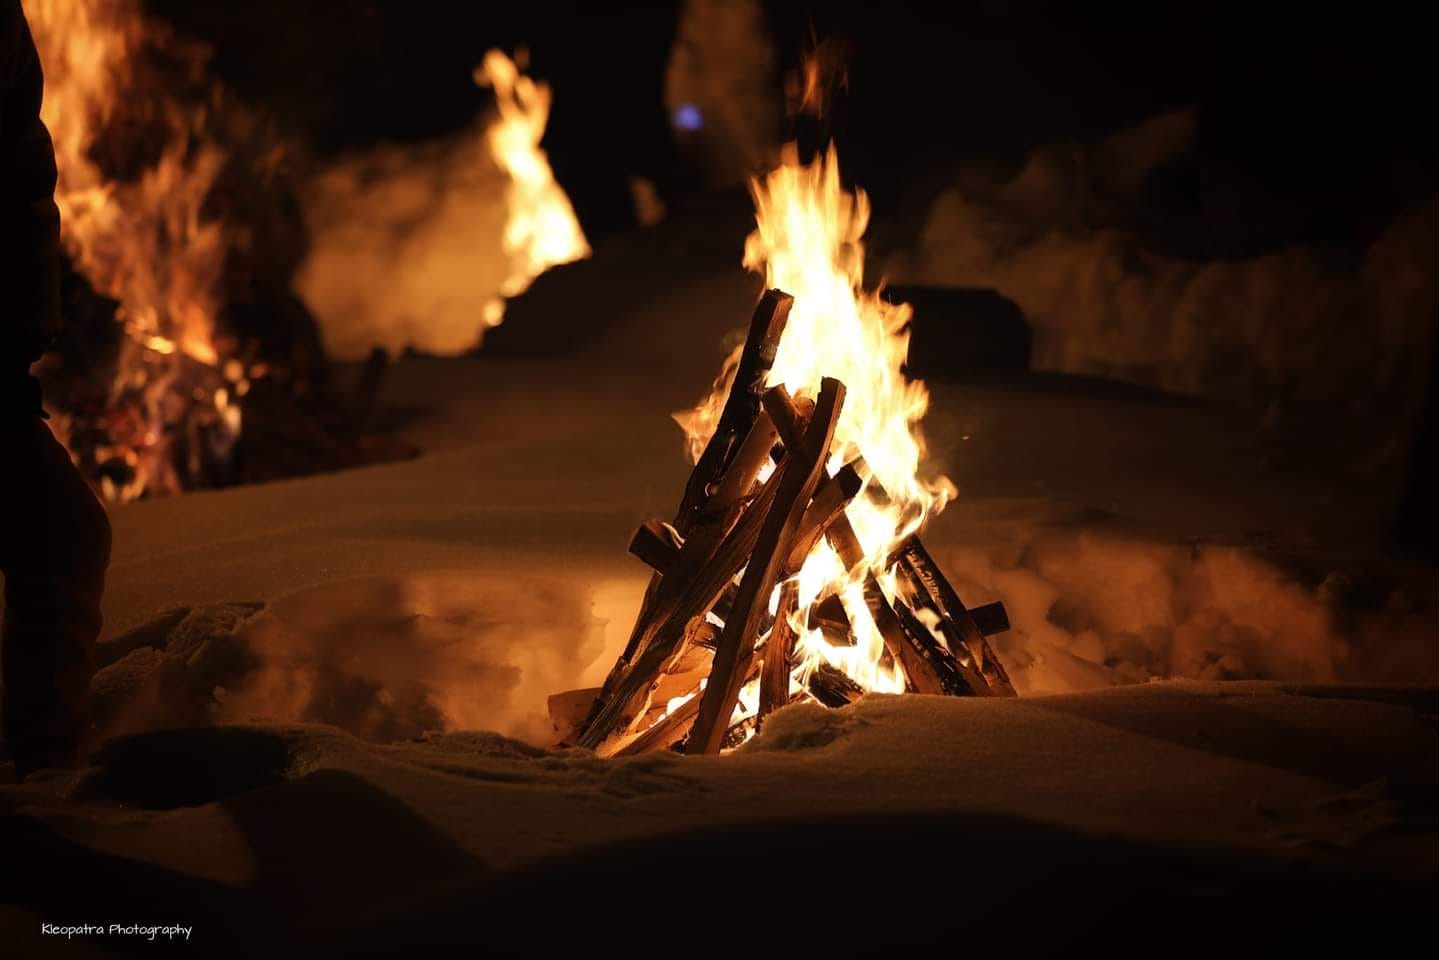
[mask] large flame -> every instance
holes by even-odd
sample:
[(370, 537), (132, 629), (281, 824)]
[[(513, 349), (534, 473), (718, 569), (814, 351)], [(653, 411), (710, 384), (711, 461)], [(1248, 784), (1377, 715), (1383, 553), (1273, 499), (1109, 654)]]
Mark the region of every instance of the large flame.
[[(111, 393), (112, 405), (124, 393), (139, 409), (142, 422), (123, 440), (136, 477), (122, 488), (105, 490), (114, 499), (130, 499), (149, 487), (166, 487), (166, 437), (174, 407), (165, 400), (187, 360), (214, 369), (220, 360), (214, 344), (214, 322), (226, 247), (222, 226), (204, 214), (204, 203), (225, 159), (218, 149), (197, 139), (201, 113), (155, 93), (136, 91), (135, 57), (143, 44), (166, 36), (143, 18), (138, 0), (23, 0), (46, 78), (42, 116), (53, 137), (59, 178), (56, 193), (66, 250), (94, 288), (119, 302), (118, 318), (127, 333)], [(122, 182), (108, 177), (94, 157), (97, 140), (117, 118), (120, 105), (141, 96), (154, 110), (163, 139), (156, 160), (136, 178)], [(212, 419), (232, 435), (238, 431), (239, 410), (217, 392), (244, 387), (234, 383), (227, 387), (207, 386), (204, 393), (215, 400)]]
[[(499, 50), (490, 50), (475, 72), (476, 83), (494, 88), (498, 115), (486, 132), (487, 145), (495, 162), (508, 175), (507, 206), (508, 217), (501, 246), (509, 260), (509, 272), (500, 289), (502, 297), (514, 297), (528, 288), (534, 279), (550, 267), (585, 258), (591, 253), (567, 195), (555, 180), (546, 155), (539, 147), (547, 124), (552, 96), (550, 88), (521, 73), (516, 63)], [(503, 302), (497, 299), (487, 306), (485, 319), (491, 326), (498, 324), (503, 314)]]
[[(787, 386), (793, 395), (817, 396), (822, 376), (843, 380), (848, 389), (828, 466), (831, 473), (861, 456), (869, 470), (869, 482), (846, 512), (865, 551), (866, 563), (849, 571), (824, 541), (813, 550), (798, 575), (798, 609), (791, 621), (797, 631), (798, 681), (825, 660), (870, 691), (903, 692), (904, 677), (885, 655), (885, 646), (863, 600), (863, 580), (871, 571), (892, 597), (894, 579), (888, 560), (897, 545), (946, 504), (954, 489), (947, 479), (922, 480), (918, 473), (925, 450), (919, 424), (928, 407), (927, 389), (901, 372), (908, 352), (910, 307), (888, 303), (863, 287), (863, 235), (870, 215), (866, 196), (843, 188), (833, 148), (809, 164), (801, 164), (791, 146), (779, 167), (753, 185), (757, 228), (746, 240), (744, 266), (764, 273), (766, 286), (793, 294), (794, 302), (768, 382)], [(739, 357), (738, 349), (727, 361), (713, 391), (696, 409), (677, 417), (687, 434), (692, 456), (698, 457), (715, 426)], [(856, 643), (848, 647), (831, 646), (818, 630), (808, 630), (809, 607), (827, 594), (838, 593), (853, 626)], [(742, 702), (737, 717), (753, 711)], [(777, 609), (778, 587), (770, 607)]]

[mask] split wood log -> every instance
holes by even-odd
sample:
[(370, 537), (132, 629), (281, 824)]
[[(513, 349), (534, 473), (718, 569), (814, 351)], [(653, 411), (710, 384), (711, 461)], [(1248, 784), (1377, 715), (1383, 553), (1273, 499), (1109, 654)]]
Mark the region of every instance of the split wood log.
[(600, 688), (594, 687), (567, 691), (551, 695), (547, 700), (548, 712), (559, 743), (564, 744), (569, 742), (578, 731), (589, 710), (590, 705), (598, 694)]
[(912, 644), (933, 667), (940, 680), (943, 693), (954, 696), (989, 696), (991, 692), (985, 679), (975, 670), (944, 647), (905, 602), (901, 601), (892, 606)]
[[(866, 570), (864, 574), (864, 596), (867, 607), (886, 648), (903, 669), (911, 684), (918, 693), (939, 695), (945, 693), (941, 668), (927, 656), (904, 627), (872, 571)], [(865, 552), (847, 518), (842, 516), (828, 529), (827, 538), (848, 570), (853, 571), (866, 564)]]
[(751, 715), (743, 718), (728, 728), (721, 742), (720, 750), (730, 750), (742, 745), (748, 738), (752, 731), (757, 730), (758, 722), (756, 715)]
[[(715, 653), (714, 664), (697, 719), (686, 746), (687, 754), (718, 752), (742, 684), (743, 674), (737, 669), (745, 656), (752, 654), (762, 619), (767, 612), (769, 598), (800, 521), (821, 478), (843, 404), (845, 388), (841, 381), (825, 378), (812, 417), (797, 443), (788, 444), (789, 453), (766, 487), (778, 489), (773, 503), (767, 512), (743, 578), (732, 617), (726, 622)], [(775, 387), (767, 396), (783, 387)]]
[(683, 541), (673, 527), (661, 521), (653, 519), (644, 522), (636, 531), (628, 547), (630, 553), (641, 560), (662, 576), (669, 574), (682, 546)]
[[(643, 561), (662, 576), (672, 574), (683, 543), (672, 527), (657, 520), (650, 520), (641, 525), (633, 536), (629, 548), (630, 553)], [(738, 587), (732, 580), (712, 607), (712, 612), (722, 620), (728, 618)]]
[(792, 548), (784, 566), (784, 574), (789, 577), (798, 572), (811, 552), (832, 525), (841, 515), (863, 486), (862, 461), (856, 461), (846, 465), (834, 475), (823, 479), (803, 517)]
[(791, 677), (791, 660), (795, 635), (790, 619), (796, 609), (798, 598), (798, 583), (792, 579), (782, 586), (774, 623), (765, 650), (761, 675), (760, 698), (757, 722), (762, 725), (766, 716), (774, 710), (788, 702)]
[[(838, 473), (822, 479), (810, 504), (802, 517), (792, 550), (783, 568), (786, 575), (795, 574), (828, 528), (859, 492), (863, 484), (860, 461), (845, 465)], [(684, 542), (676, 529), (658, 520), (648, 520), (638, 528), (629, 546), (629, 552), (661, 574), (668, 574)], [(773, 428), (766, 413), (766, 424)]]
[[(630, 659), (617, 662), (580, 737), (582, 745), (594, 747), (610, 734), (621, 715), (632, 721), (637, 715), (629, 710), (635, 695), (644, 690), (649, 677), (665, 660), (688, 621), (712, 608), (742, 567), (762, 525), (762, 517), (756, 516), (746, 524), (744, 518), (758, 509), (768, 510), (761, 502), (773, 497), (773, 490), (762, 490), (749, 502), (735, 494), (751, 488), (768, 457), (769, 443), (750, 443), (747, 438), (740, 447), (744, 455), (733, 460), (725, 477), (738, 473), (739, 479), (720, 479), (724, 500), (716, 492), (670, 565), (669, 576), (659, 576), (652, 582), (627, 644)], [(756, 418), (749, 433), (762, 437), (773, 432), (774, 427), (767, 416)], [(727, 541), (731, 548), (721, 561), (718, 553)], [(652, 645), (662, 648), (654, 658), (649, 656)], [(722, 578), (716, 574), (721, 568), (729, 571)], [(740, 538), (731, 539), (738, 530)], [(601, 731), (602, 715), (606, 717)]]
[(727, 468), (736, 445), (747, 432), (759, 413), (764, 383), (773, 364), (793, 301), (791, 296), (776, 288), (764, 291), (752, 316), (750, 327), (726, 400), (716, 426), (688, 481), (675, 524), (682, 535), (688, 535), (700, 510), (709, 499), (712, 488)]
[[(911, 684), (919, 693), (940, 694), (944, 692), (940, 674), (930, 659), (922, 654), (902, 625), (872, 572), (866, 570), (864, 588), (866, 603), (886, 648), (903, 669)], [(841, 511), (826, 530), (826, 537), (847, 569), (853, 571), (865, 563), (865, 553), (846, 515)], [(765, 394), (764, 404), (779, 432), (780, 438), (788, 444), (794, 443), (797, 436), (793, 403), (786, 389), (781, 384)]]
[[(966, 675), (969, 671), (916, 620), (907, 626), (887, 598), (872, 571), (865, 571), (864, 598), (888, 653), (898, 662), (917, 693), (967, 695), (989, 693), (991, 684), (986, 674), (978, 686)], [(865, 562), (864, 550), (845, 514), (841, 512), (827, 530), (826, 537), (846, 567), (852, 571)], [(777, 387), (765, 396), (764, 403), (783, 440), (792, 440), (795, 435), (793, 414), (788, 402), (788, 394)], [(916, 536), (908, 538), (927, 561), (937, 580), (948, 587)], [(974, 625), (978, 641), (986, 651), (989, 647)], [(972, 627), (973, 623), (966, 610), (964, 614)], [(955, 595), (952, 601), (963, 611)], [(943, 606), (939, 615), (944, 619)]]
[[(682, 536), (688, 536), (710, 497), (711, 488), (725, 470), (731, 450), (741, 434), (747, 432), (759, 413), (764, 382), (772, 366), (793, 302), (792, 297), (776, 288), (763, 293), (753, 313), (747, 338), (716, 428), (689, 479), (677, 510), (674, 525)], [(652, 577), (624, 650), (607, 676), (584, 727), (587, 732), (597, 723), (601, 712), (613, 701), (616, 691), (643, 650), (646, 626), (654, 619), (651, 610), (663, 579), (657, 574)]]
[[(602, 755), (619, 756), (630, 756), (669, 748), (687, 736), (699, 711), (701, 696), (698, 689), (695, 695), (676, 708), (673, 712), (662, 717), (638, 736), (608, 754), (603, 750), (599, 751)], [(745, 683), (751, 682), (758, 672), (759, 662), (753, 661), (746, 673)]]
[[(666, 602), (665, 615), (657, 627), (646, 626), (653, 639), (615, 685), (609, 699), (597, 708), (580, 737), (580, 745), (593, 748), (605, 739), (624, 717), (627, 725), (635, 717), (631, 701), (645, 690), (651, 677), (665, 662), (688, 622), (710, 610), (730, 582), (748, 562), (775, 501), (789, 458), (787, 454), (776, 471), (755, 495), (708, 562), (695, 574), (665, 578), (680, 591), (678, 598)], [(695, 539), (691, 538), (681, 550), (680, 561)]]
[(900, 561), (897, 569), (902, 580), (906, 580), (924, 603), (937, 613), (946, 641), (954, 652), (967, 650), (973, 666), (984, 678), (991, 694), (999, 696), (1018, 696), (1003, 666), (986, 640), (984, 634), (917, 536), (911, 536), (905, 540), (898, 552)]
[(768, 415), (756, 418), (739, 452), (720, 481), (717, 490), (704, 507), (698, 520), (684, 540), (668, 575), (661, 579), (649, 609), (643, 612), (637, 624), (640, 634), (636, 647), (637, 654), (642, 655), (653, 639), (655, 628), (665, 620), (688, 586), (712, 560), (723, 539), (746, 509), (746, 501), (742, 499), (753, 486), (768, 456), (769, 442), (752, 443), (751, 438), (758, 437), (763, 441), (775, 431)]
[[(711, 672), (719, 628), (705, 617), (697, 615), (684, 626), (681, 640), (670, 655), (654, 673), (648, 685), (634, 694), (621, 722), (608, 742), (628, 736), (632, 730), (643, 730), (663, 711), (668, 701), (698, 686), (703, 678)], [(704, 665), (698, 674), (692, 668), (697, 659)]]
[(857, 701), (865, 694), (864, 689), (841, 670), (828, 663), (820, 663), (809, 675), (806, 686), (812, 696), (824, 706), (835, 708), (841, 707)]
[(1002, 602), (997, 601), (968, 609), (982, 636), (989, 637), (1008, 631), (1011, 626), (1007, 615), (1007, 611)]
[(810, 629), (819, 629), (829, 645), (838, 647), (855, 645), (857, 641), (850, 618), (841, 598), (838, 594), (829, 594), (811, 606), (807, 623)]
[(667, 748), (684, 737), (690, 730), (699, 711), (701, 697), (698, 690), (695, 695), (658, 721), (638, 736), (608, 755), (617, 756), (631, 756)]

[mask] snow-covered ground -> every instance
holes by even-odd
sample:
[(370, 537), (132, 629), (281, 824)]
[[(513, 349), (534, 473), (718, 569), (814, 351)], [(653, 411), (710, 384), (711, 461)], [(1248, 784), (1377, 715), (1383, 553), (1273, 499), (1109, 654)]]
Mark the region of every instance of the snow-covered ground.
[[(850, 941), (820, 926), (815, 950), (922, 936), (923, 928), (894, 918), (899, 891), (982, 918), (1088, 917), (1112, 930), (1156, 928), (1162, 914), (1217, 932), (1217, 916), (1280, 886), (1284, 902), (1402, 909), (1436, 854), (1439, 742), (1433, 689), (1341, 685), (1337, 681), (1435, 683), (1439, 654), (1427, 576), (1385, 560), (1379, 547), (1395, 484), (1386, 472), (1334, 463), (1324, 437), (1283, 437), (1195, 403), (1078, 379), (1036, 375), (983, 383), (937, 384), (927, 428), (934, 460), (961, 492), (925, 538), (968, 602), (1006, 601), (1014, 629), (996, 642), (1025, 698), (1014, 703), (878, 697), (839, 713), (792, 707), (740, 754), (701, 761), (666, 755), (615, 762), (548, 750), (547, 695), (599, 682), (622, 644), (648, 574), (624, 549), (638, 522), (672, 513), (687, 472), (678, 430), (667, 417), (708, 390), (729, 332), (745, 322), (759, 284), (736, 267), (743, 220), (661, 227), (542, 277), (493, 338), (501, 355), (399, 362), (381, 397), (389, 417), (426, 452), (414, 462), (118, 507), (97, 698), (116, 740), (82, 773), (0, 790), (3, 843), (20, 851), (3, 929), (35, 953), (131, 950), (117, 939), (36, 940), (39, 922), (196, 922), (208, 944), (380, 944), (448, 932), (501, 944), (540, 890), (558, 890), (555, 916), (585, 918), (526, 935), (580, 935), (586, 923), (661, 896), (665, 922), (768, 909), (756, 883), (790, 877), (804, 889), (792, 911), (832, 905), (865, 929)], [(935, 869), (938, 887), (909, 877), (915, 864)], [(1099, 689), (1172, 676), (1203, 680)]]

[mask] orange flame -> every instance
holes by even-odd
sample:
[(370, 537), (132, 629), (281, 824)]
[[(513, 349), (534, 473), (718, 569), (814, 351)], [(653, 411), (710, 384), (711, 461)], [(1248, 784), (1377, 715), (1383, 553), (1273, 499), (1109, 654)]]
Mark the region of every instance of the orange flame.
[[(948, 479), (922, 480), (918, 473), (925, 449), (919, 425), (929, 404), (924, 384), (907, 379), (901, 369), (908, 353), (910, 307), (888, 303), (863, 287), (863, 235), (870, 215), (866, 195), (842, 188), (834, 148), (805, 166), (789, 146), (779, 167), (753, 185), (757, 228), (746, 240), (744, 266), (764, 273), (766, 286), (789, 292), (795, 299), (768, 383), (786, 385), (794, 395), (816, 396), (824, 375), (844, 381), (848, 390), (828, 464), (830, 473), (862, 456), (871, 475), (865, 489), (846, 513), (865, 551), (866, 563), (849, 572), (827, 543), (818, 544), (797, 575), (799, 604), (791, 621), (797, 633), (795, 679), (801, 680), (823, 660), (837, 667), (869, 691), (903, 692), (905, 678), (884, 656), (884, 645), (863, 598), (863, 579), (872, 571), (892, 598), (895, 581), (887, 560), (900, 541), (917, 530), (955, 494)], [(714, 429), (739, 357), (739, 349), (728, 359), (713, 392), (694, 410), (677, 416), (696, 459)], [(808, 626), (809, 607), (828, 593), (838, 593), (854, 627), (855, 645), (835, 648)], [(777, 609), (778, 587), (770, 607)], [(750, 710), (741, 702), (741, 717)]]
[[(204, 215), (202, 207), (225, 159), (217, 147), (197, 141), (200, 114), (166, 98), (161, 103), (166, 139), (157, 161), (134, 181), (121, 182), (108, 178), (92, 156), (97, 139), (114, 118), (123, 97), (135, 94), (134, 56), (146, 40), (147, 25), (137, 0), (23, 0), (46, 78), (42, 117), (53, 137), (59, 176), (55, 199), (61, 212), (63, 240), (77, 267), (97, 290), (119, 301), (118, 320), (128, 334), (111, 398), (129, 390), (142, 396), (148, 427), (142, 433), (152, 449), (136, 452), (136, 482), (112, 494), (120, 500), (137, 496), (162, 475), (164, 420), (161, 398), (180, 371), (182, 355), (211, 368), (220, 362), (212, 336), (226, 246), (222, 226)], [(239, 409), (231, 406), (222, 419), (238, 428)]]
[[(503, 297), (514, 297), (528, 288), (534, 279), (550, 267), (585, 258), (591, 253), (568, 198), (555, 179), (547, 158), (539, 146), (547, 124), (552, 97), (549, 86), (521, 73), (517, 64), (499, 50), (490, 50), (473, 75), (477, 84), (494, 88), (499, 115), (485, 133), (492, 157), (510, 179), (507, 200), (508, 217), (503, 238), (503, 249), (510, 260), (510, 270), (499, 291)], [(490, 326), (498, 325), (503, 315), (503, 302), (497, 299), (486, 306), (485, 319)]]

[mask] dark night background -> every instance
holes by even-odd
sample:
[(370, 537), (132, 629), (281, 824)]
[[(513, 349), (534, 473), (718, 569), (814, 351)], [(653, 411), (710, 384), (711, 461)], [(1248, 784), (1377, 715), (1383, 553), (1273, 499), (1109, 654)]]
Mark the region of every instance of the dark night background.
[[(1354, 265), (1395, 216), (1432, 196), (1439, 167), (1439, 131), (1430, 119), (1430, 36), (1408, 7), (1273, 4), (986, 2), (953, 5), (770, 1), (763, 5), (776, 63), (774, 91), (817, 37), (843, 42), (849, 83), (817, 134), (837, 140), (845, 175), (870, 193), (876, 213), (871, 239), (909, 241), (932, 201), (962, 165), (1014, 169), (1038, 145), (1097, 140), (1169, 108), (1193, 108), (1197, 128), (1191, 148), (1147, 175), (1136, 201), (1109, 213), (1141, 249), (1198, 261), (1253, 257), (1301, 243), (1324, 250), (1337, 266)], [(676, 148), (665, 106), (665, 74), (680, 14), (679, 3), (450, 3), (443, 0), (207, 3), (149, 0), (152, 11), (213, 48), (210, 71), (243, 101), (257, 105), (318, 160), (382, 142), (420, 142), (465, 128), (486, 107), (489, 94), (472, 83), (472, 70), (489, 47), (529, 49), (532, 73), (553, 85), (553, 110), (543, 145), (592, 242), (635, 226), (629, 176), (648, 177), (674, 212), (697, 193), (697, 179)], [(1435, 522), (1425, 491), (1435, 483), (1432, 396), (1413, 445), (1411, 495), (1397, 527), (1402, 539), (1431, 541)]]
[[(848, 173), (874, 196), (881, 212), (907, 188), (964, 160), (1017, 161), (1039, 143), (1098, 137), (1169, 107), (1195, 105), (1200, 120), (1196, 148), (1151, 183), (1154, 243), (1203, 255), (1246, 254), (1298, 239), (1357, 244), (1374, 235), (1399, 208), (1432, 189), (1439, 133), (1428, 119), (1429, 39), (1407, 8), (1295, 5), (1062, 3), (870, 4), (851, 2), (766, 3), (766, 13), (783, 70), (792, 67), (812, 36), (844, 38), (851, 46), (848, 89), (833, 123)], [(241, 96), (261, 104), (319, 152), (440, 135), (466, 125), (487, 98), (469, 79), (474, 66), (489, 47), (529, 47), (534, 72), (554, 85), (555, 102), (545, 146), (591, 237), (625, 226), (631, 213), (624, 180), (630, 172), (648, 176), (672, 194), (686, 184), (667, 131), (662, 91), (679, 5), (539, 2), (509, 5), (364, 0), (195, 4), (153, 0), (154, 10), (214, 46), (213, 71)]]

